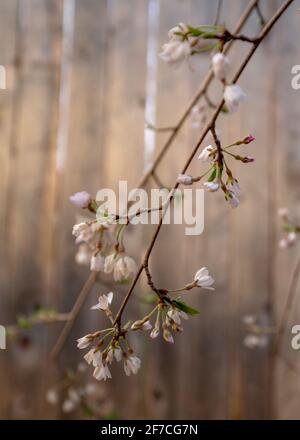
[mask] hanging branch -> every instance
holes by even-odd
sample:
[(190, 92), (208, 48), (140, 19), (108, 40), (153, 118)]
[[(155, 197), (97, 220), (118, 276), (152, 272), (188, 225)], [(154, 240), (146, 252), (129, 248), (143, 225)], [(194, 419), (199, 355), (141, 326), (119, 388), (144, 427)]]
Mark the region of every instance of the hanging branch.
[[(142, 188), (147, 184), (151, 177), (157, 178), (156, 170), (176, 138), (179, 132), (189, 116), (194, 106), (195, 106), (202, 96), (205, 96), (208, 89), (214, 77), (212, 69), (211, 68), (202, 82), (198, 90), (193, 97), (177, 123), (172, 129), (172, 132), (167, 139), (157, 156), (152, 165), (140, 180), (136, 188)], [(87, 283), (90, 289), (92, 288), (93, 284), (89, 282), (91, 278), (89, 277), (82, 289), (75, 304), (74, 305), (70, 313), (75, 318), (67, 323), (63, 329), (51, 353), (51, 357), (54, 361), (58, 356), (73, 326), (75, 320), (80, 310), (77, 306), (79, 299), (81, 304), (83, 304), (90, 290), (86, 290), (85, 287)], [(251, 0), (243, 13), (239, 19), (234, 29), (233, 34), (239, 33), (258, 4), (260, 0)], [(230, 40), (224, 48), (223, 53), (227, 54), (235, 40)]]

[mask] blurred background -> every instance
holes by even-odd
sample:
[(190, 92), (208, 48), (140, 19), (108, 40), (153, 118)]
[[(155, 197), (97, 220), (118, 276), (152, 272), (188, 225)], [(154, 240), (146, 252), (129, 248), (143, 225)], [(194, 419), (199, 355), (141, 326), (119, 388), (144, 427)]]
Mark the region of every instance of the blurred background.
[[(144, 129), (145, 120), (160, 127), (175, 125), (197, 90), (210, 64), (209, 53), (198, 57), (176, 69), (163, 63), (156, 55), (167, 40), (167, 31), (180, 21), (195, 25), (213, 23), (216, 19), (219, 0), (0, 0), (0, 62), (6, 69), (7, 90), (0, 90), (0, 221), (0, 324), (14, 324), (18, 316), (32, 313), (38, 307), (53, 307), (62, 312), (69, 312), (90, 270), (75, 263), (76, 247), (71, 232), (79, 211), (67, 200), (71, 194), (84, 189), (93, 194), (102, 187), (117, 189), (119, 180), (126, 180), (133, 189), (169, 135)], [(289, 368), (286, 361), (300, 367), (300, 354), (290, 348), (291, 333), (286, 331), (281, 358), (273, 359), (269, 341), (262, 348), (251, 350), (244, 345), (243, 315), (255, 314), (264, 325), (274, 325), (282, 309), (299, 249), (280, 250), (277, 244), (281, 234), (277, 211), (280, 206), (290, 206), (296, 219), (300, 217), (299, 92), (291, 88), (291, 67), (300, 63), (300, 3), (295, 1), (260, 47), (239, 81), (249, 98), (235, 115), (221, 115), (217, 126), (223, 143), (228, 144), (251, 133), (257, 140), (243, 150), (257, 159), (253, 164), (231, 164), (243, 190), (241, 207), (232, 211), (219, 194), (205, 194), (205, 230), (200, 237), (185, 236), (183, 226), (164, 226), (151, 258), (151, 268), (156, 284), (174, 288), (188, 282), (199, 267), (206, 265), (216, 280), (215, 293), (192, 291), (188, 302), (200, 310), (200, 315), (185, 322), (183, 333), (177, 336), (173, 347), (159, 339), (152, 341), (145, 335), (135, 335), (131, 344), (142, 359), (142, 368), (137, 376), (126, 378), (119, 364), (113, 370), (113, 380), (99, 386), (100, 417), (135, 418), (258, 419), (300, 418), (300, 378), (298, 370)], [(83, 417), (79, 411), (63, 412), (60, 404), (50, 406), (44, 397), (48, 389), (61, 382), (65, 370), (76, 370), (84, 354), (76, 348), (75, 339), (104, 325), (100, 318), (89, 310), (99, 294), (108, 291), (111, 278), (100, 276), (84, 305), (56, 365), (49, 361), (48, 354), (63, 325), (34, 326), (0, 351), (0, 418), (46, 418)], [(200, 132), (189, 117), (158, 169), (160, 180), (167, 186), (171, 186), (199, 137)], [(129, 229), (126, 239), (128, 253), (140, 260), (155, 227), (138, 225)], [(223, 0), (218, 20), (232, 30), (249, 0)], [(150, 292), (142, 278), (125, 317), (141, 315), (148, 307), (137, 299)], [(249, 49), (249, 44), (237, 42), (230, 53), (232, 75)], [(255, 9), (242, 32), (254, 37), (262, 27)], [(278, 0), (261, 0), (261, 10), (267, 20), (282, 2)], [(300, 302), (296, 300), (288, 328), (300, 322)], [(221, 88), (213, 83), (208, 93), (212, 100), (219, 100)], [(122, 300), (127, 287), (114, 287), (117, 303)], [(189, 173), (201, 174), (199, 161), (194, 161)], [(84, 375), (91, 377), (90, 368)]]

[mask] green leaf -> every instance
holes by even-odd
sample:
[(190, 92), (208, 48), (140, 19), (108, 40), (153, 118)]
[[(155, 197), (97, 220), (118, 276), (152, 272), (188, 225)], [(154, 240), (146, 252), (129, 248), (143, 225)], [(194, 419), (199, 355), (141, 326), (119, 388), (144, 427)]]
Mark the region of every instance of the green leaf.
[(200, 311), (190, 306), (184, 302), (180, 300), (175, 300), (171, 303), (178, 309), (188, 314), (188, 315), (192, 315), (192, 316), (196, 315), (200, 313)]
[(215, 166), (211, 174), (208, 178), (207, 181), (210, 182), (214, 181), (216, 177), (216, 173), (217, 173), (216, 167)]

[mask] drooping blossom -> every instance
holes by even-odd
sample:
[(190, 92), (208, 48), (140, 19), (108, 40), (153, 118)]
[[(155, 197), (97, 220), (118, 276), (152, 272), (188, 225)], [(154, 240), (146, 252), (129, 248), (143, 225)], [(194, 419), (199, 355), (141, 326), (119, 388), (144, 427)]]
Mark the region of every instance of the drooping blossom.
[(69, 197), (70, 201), (76, 206), (79, 208), (85, 209), (88, 208), (91, 202), (92, 198), (90, 194), (86, 191), (80, 191), (82, 192), (78, 192)]
[(209, 290), (215, 290), (213, 289), (215, 288), (211, 287), (214, 282), (213, 276), (212, 278), (209, 274), (209, 273), (208, 269), (205, 267), (203, 267), (197, 271), (194, 278), (194, 281), (198, 287)]
[(229, 68), (230, 64), (229, 59), (227, 56), (220, 52), (218, 52), (212, 56), (212, 67), (215, 77), (222, 81), (225, 79), (228, 73)]
[(225, 86), (224, 93), (223, 98), (224, 96), (225, 103), (227, 107), (230, 112), (236, 112), (238, 108), (240, 103), (244, 101), (246, 99), (246, 95), (239, 85), (235, 84), (231, 84), (233, 85), (229, 85)]

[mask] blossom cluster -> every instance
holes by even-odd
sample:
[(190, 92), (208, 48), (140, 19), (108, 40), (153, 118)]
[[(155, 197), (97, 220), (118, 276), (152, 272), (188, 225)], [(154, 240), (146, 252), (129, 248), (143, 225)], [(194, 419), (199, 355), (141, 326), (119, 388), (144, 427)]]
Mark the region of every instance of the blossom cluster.
[(81, 361), (75, 370), (67, 370), (64, 374), (62, 379), (46, 391), (46, 400), (51, 406), (60, 407), (62, 412), (67, 414), (76, 411), (80, 411), (85, 417), (106, 418), (114, 414), (114, 404), (109, 395), (104, 385), (86, 378), (87, 365)]
[[(179, 298), (172, 300), (168, 294), (180, 291), (187, 291), (197, 287), (209, 290), (213, 290), (214, 279), (210, 276), (207, 268), (203, 267), (197, 271), (193, 281), (182, 288), (173, 291), (164, 289), (161, 294), (155, 307), (144, 318), (132, 322), (131, 320), (122, 327), (114, 318), (111, 308), (113, 297), (113, 292), (100, 295), (97, 304), (92, 307), (92, 310), (98, 310), (104, 312), (111, 323), (111, 327), (83, 336), (77, 340), (77, 348), (82, 349), (90, 348), (84, 356), (85, 361), (94, 368), (93, 376), (96, 380), (105, 380), (112, 378), (110, 366), (114, 361), (119, 362), (123, 362), (124, 371), (127, 376), (137, 373), (141, 365), (141, 360), (136, 355), (130, 345), (128, 338), (129, 332), (140, 330), (145, 332), (150, 331), (150, 338), (155, 339), (161, 333), (165, 341), (173, 343), (174, 339), (172, 333), (173, 331), (180, 332), (183, 330), (181, 324), (181, 319), (187, 319), (188, 314), (193, 315), (198, 314), (197, 310), (189, 306)], [(154, 327), (151, 322), (151, 317), (156, 314)]]
[(74, 225), (72, 233), (76, 238), (76, 242), (79, 246), (75, 259), (80, 264), (89, 264), (92, 271), (101, 272), (108, 274), (112, 274), (115, 282), (125, 282), (136, 273), (137, 267), (134, 259), (126, 254), (122, 239), (122, 232), (124, 229), (124, 225), (115, 225), (115, 216), (98, 206), (96, 201), (85, 191), (81, 191), (71, 196), (70, 201), (78, 207), (82, 209), (87, 209), (95, 215), (94, 219), (80, 222)]
[[(234, 177), (224, 156), (226, 155), (244, 163), (250, 163), (254, 161), (254, 158), (247, 156), (243, 156), (236, 154), (234, 154), (229, 150), (233, 147), (242, 145), (246, 145), (254, 141), (255, 139), (252, 135), (248, 135), (243, 139), (235, 142), (223, 148), (211, 145), (206, 146), (199, 155), (198, 160), (204, 163), (209, 164), (210, 168), (202, 176), (194, 178), (189, 175), (184, 175), (180, 174), (177, 180), (179, 184), (190, 185), (200, 180), (209, 173), (209, 176), (202, 186), (209, 192), (217, 192), (220, 188), (223, 192), (226, 200), (232, 208), (238, 207), (240, 203), (241, 189), (238, 180)], [(226, 176), (226, 181), (224, 181), (224, 173)]]

